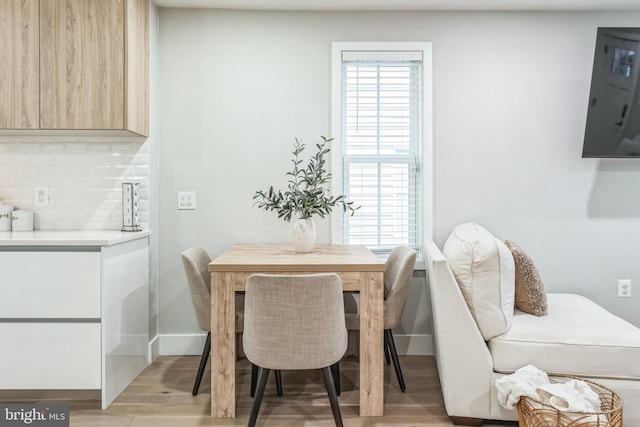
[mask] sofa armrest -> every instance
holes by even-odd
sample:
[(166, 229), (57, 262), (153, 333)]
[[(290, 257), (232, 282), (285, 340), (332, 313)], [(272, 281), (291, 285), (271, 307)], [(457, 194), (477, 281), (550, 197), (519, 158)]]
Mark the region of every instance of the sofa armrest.
[(447, 413), (451, 416), (483, 418), (491, 418), (491, 381), (493, 369), (492, 357), (475, 321), (470, 312), (447, 260), (433, 241), (427, 241), (426, 248), (428, 279), (431, 298), (436, 355), (436, 360)]

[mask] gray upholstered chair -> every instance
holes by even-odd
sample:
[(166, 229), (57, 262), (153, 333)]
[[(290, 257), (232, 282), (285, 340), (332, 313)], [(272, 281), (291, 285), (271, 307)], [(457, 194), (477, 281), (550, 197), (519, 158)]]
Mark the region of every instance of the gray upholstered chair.
[[(390, 356), (393, 361), (400, 388), (403, 393), (406, 389), (392, 333), (392, 329), (399, 325), (407, 298), (408, 290), (416, 259), (416, 251), (406, 246), (397, 246), (391, 253), (386, 262), (384, 276), (384, 346), (386, 363), (390, 365)], [(345, 293), (344, 299), (347, 330), (360, 330), (359, 307), (359, 293)]]
[(345, 322), (341, 278), (334, 273), (303, 275), (277, 275), (255, 274), (249, 277), (246, 284), (243, 344), (246, 357), (259, 368), (257, 389), (251, 408), (248, 426), (255, 426), (267, 379), (270, 371), (285, 369), (296, 370), (321, 369), (336, 426), (342, 426), (342, 420), (338, 404), (332, 369), (344, 355), (347, 347), (347, 333)]
[[(197, 395), (210, 353), (211, 345), (211, 294), (210, 290), (211, 286), (211, 276), (208, 270), (208, 265), (212, 260), (205, 250), (201, 248), (191, 248), (186, 250), (182, 254), (182, 261), (187, 278), (198, 324), (201, 329), (207, 332), (207, 336), (200, 362), (192, 393), (193, 396)], [(236, 295), (235, 303), (236, 305), (236, 334), (241, 334), (243, 330), (243, 317), (244, 295)], [(282, 386), (279, 372), (277, 372), (276, 379), (278, 395), (282, 396)], [(255, 388), (255, 377), (252, 375), (251, 395), (253, 395)]]

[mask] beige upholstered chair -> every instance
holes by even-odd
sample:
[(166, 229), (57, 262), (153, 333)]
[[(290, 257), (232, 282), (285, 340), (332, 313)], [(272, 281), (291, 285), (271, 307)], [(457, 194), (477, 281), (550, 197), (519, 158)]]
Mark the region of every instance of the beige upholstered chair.
[[(212, 260), (203, 248), (191, 248), (186, 250), (182, 254), (182, 261), (187, 278), (198, 324), (203, 331), (208, 331), (192, 393), (193, 396), (197, 395), (211, 349), (211, 304), (210, 300), (211, 276), (208, 270), (208, 265)], [(236, 305), (236, 333), (241, 334), (243, 330), (243, 317), (244, 295), (236, 295), (235, 303)], [(278, 395), (282, 396), (282, 387), (279, 372), (277, 372), (276, 379)], [(255, 379), (252, 375), (251, 396), (255, 388)]]
[[(390, 361), (390, 355), (393, 361), (400, 388), (403, 393), (406, 389), (392, 333), (392, 329), (399, 325), (407, 298), (409, 284), (412, 276), (416, 257), (416, 251), (406, 246), (397, 246), (391, 253), (386, 262), (384, 277), (385, 297), (384, 304), (384, 334), (385, 358), (388, 365)], [(344, 297), (347, 330), (360, 330), (359, 307), (359, 293), (346, 293)]]
[(249, 426), (255, 426), (268, 375), (271, 370), (288, 369), (294, 370), (321, 369), (329, 398), (336, 426), (343, 426), (331, 367), (337, 364), (347, 349), (347, 333), (345, 322), (341, 279), (336, 273), (327, 274), (295, 275), (276, 275), (254, 274), (248, 278), (246, 286), (243, 344), (246, 357), (255, 365), (259, 366), (258, 383), (249, 418)]

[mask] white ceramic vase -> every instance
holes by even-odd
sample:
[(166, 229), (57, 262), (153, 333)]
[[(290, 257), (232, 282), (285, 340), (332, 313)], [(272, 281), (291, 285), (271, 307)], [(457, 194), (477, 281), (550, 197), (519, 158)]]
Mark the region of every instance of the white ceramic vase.
[(296, 252), (312, 252), (314, 248), (316, 239), (316, 231), (315, 224), (312, 218), (298, 218), (293, 225), (293, 245)]

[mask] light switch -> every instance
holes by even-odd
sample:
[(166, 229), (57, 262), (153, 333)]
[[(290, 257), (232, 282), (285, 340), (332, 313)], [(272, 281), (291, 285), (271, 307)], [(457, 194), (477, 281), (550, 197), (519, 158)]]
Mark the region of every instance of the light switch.
[(196, 191), (182, 191), (178, 193), (178, 210), (196, 210)]

